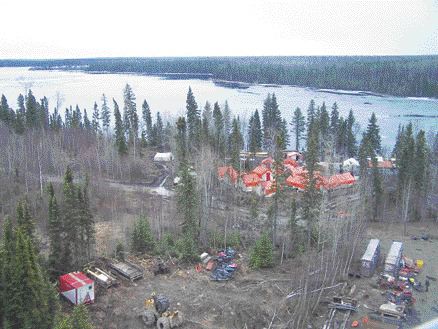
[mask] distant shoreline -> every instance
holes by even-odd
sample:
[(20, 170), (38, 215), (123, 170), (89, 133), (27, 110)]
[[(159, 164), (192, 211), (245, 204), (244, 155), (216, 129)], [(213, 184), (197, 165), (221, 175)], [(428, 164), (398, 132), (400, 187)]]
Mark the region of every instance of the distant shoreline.
[(215, 79), (211, 73), (175, 73), (171, 72), (159, 73), (134, 72), (122, 71), (92, 71), (86, 70), (82, 67), (75, 68), (69, 67), (53, 67), (49, 68), (41, 67), (30, 67), (27, 69), (38, 71), (54, 71), (75, 72), (79, 72), (87, 74), (121, 74), (139, 76), (146, 76), (157, 77), (169, 80), (207, 80), (212, 81), (216, 86), (233, 89), (247, 89), (251, 86), (261, 86), (273, 88), (289, 87), (306, 88), (322, 93), (326, 93), (339, 95), (356, 96), (371, 96), (384, 98), (389, 97), (393, 97), (414, 100), (412, 101), (421, 100), (438, 101), (438, 98), (430, 97), (424, 97), (402, 96), (378, 93), (364, 90), (345, 90), (341, 89), (319, 88), (309, 86), (305, 86), (285, 84), (274, 84), (252, 83), (241, 81), (229, 80)]

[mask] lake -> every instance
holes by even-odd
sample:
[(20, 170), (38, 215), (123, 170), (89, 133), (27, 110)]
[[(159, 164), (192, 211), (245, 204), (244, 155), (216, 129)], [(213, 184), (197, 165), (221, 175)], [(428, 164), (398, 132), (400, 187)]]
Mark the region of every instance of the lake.
[(90, 116), (95, 100), (100, 107), (102, 94), (105, 93), (109, 100), (115, 98), (119, 105), (123, 104), (123, 88), (128, 82), (132, 87), (137, 99), (138, 112), (141, 116), (141, 104), (145, 98), (154, 114), (159, 110), (165, 120), (172, 120), (185, 113), (185, 101), (188, 87), (191, 86), (198, 105), (202, 108), (207, 100), (212, 104), (217, 101), (222, 105), (227, 100), (233, 113), (240, 116), (242, 122), (247, 122), (252, 111), (263, 108), (263, 101), (269, 93), (275, 92), (282, 113), (289, 123), (296, 107), (300, 107), (305, 113), (311, 98), (320, 106), (324, 101), (329, 109), (337, 101), (341, 115), (346, 117), (351, 108), (354, 112), (356, 119), (362, 129), (366, 128), (367, 122), (373, 110), (376, 114), (382, 137), (382, 144), (390, 150), (393, 146), (399, 124), (406, 124), (411, 120), (417, 129), (438, 131), (438, 99), (407, 98), (387, 96), (371, 95), (363, 93), (347, 92), (287, 86), (249, 85), (246, 89), (230, 88), (223, 84), (219, 86), (210, 80), (182, 79), (174, 80), (151, 76), (123, 74), (90, 74), (81, 72), (28, 70), (28, 68), (0, 68), (0, 93), (6, 96), (11, 107), (16, 107), (16, 100), (19, 93), (25, 93), (30, 87), (37, 98), (48, 97), (51, 110), (55, 105), (58, 92), (63, 98), (62, 108), (78, 104), (81, 109), (86, 108)]

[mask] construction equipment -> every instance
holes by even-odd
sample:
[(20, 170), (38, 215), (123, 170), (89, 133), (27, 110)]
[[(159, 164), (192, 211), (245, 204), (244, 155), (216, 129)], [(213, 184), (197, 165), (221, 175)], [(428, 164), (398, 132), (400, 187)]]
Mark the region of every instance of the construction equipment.
[(151, 298), (144, 300), (144, 310), (142, 315), (142, 319), (145, 325), (148, 327), (154, 326), (156, 324), (157, 329), (168, 329), (175, 328), (181, 325), (183, 321), (181, 313), (178, 310), (172, 311), (169, 310), (170, 304), (170, 300), (165, 296), (152, 293)]

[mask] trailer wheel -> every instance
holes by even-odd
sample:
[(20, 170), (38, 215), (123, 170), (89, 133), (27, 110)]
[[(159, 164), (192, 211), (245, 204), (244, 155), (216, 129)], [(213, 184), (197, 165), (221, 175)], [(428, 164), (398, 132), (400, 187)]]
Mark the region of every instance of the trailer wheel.
[(157, 328), (160, 329), (171, 329), (170, 321), (169, 318), (165, 317), (160, 317), (157, 321)]
[(155, 323), (156, 319), (155, 313), (153, 311), (149, 310), (144, 310), (144, 311), (142, 315), (142, 319), (145, 325), (147, 326), (151, 326)]

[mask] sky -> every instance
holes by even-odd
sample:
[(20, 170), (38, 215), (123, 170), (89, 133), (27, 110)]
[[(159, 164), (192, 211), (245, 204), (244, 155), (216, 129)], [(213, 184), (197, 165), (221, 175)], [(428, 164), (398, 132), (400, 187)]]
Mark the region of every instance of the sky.
[(298, 0), (281, 1), (273, 0), (183, 0), (105, 0), (41, 0), (37, 1), (19, 0), (2, 0), (0, 26), (0, 58), (59, 58), (148, 56), (208, 56), (295, 55), (397, 55), (438, 54), (438, 0), (423, 1), (419, 0), (410, 1)]

